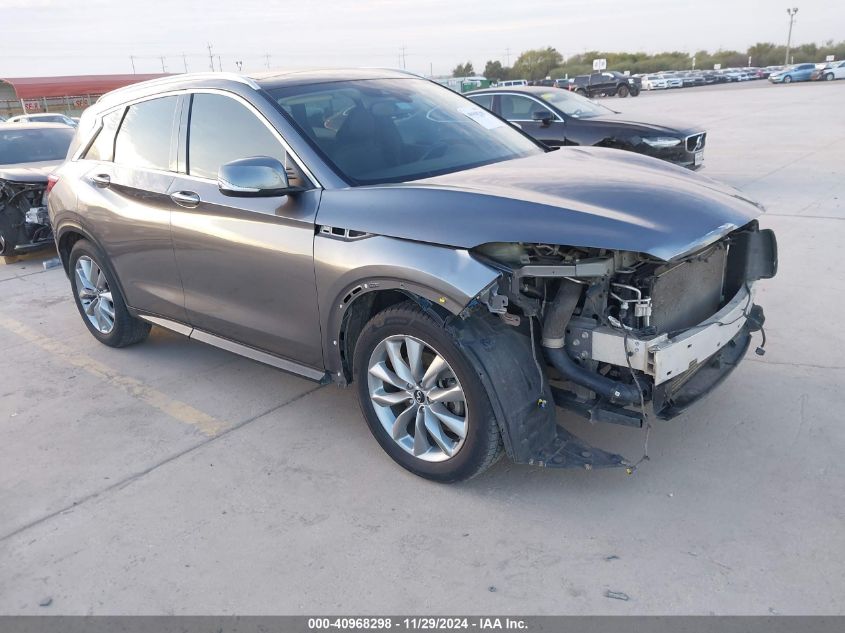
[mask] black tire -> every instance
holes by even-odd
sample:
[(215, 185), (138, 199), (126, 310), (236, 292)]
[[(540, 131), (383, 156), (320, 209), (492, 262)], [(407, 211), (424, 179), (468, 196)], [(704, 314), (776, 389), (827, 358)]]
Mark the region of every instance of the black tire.
[(636, 97), (640, 94), (641, 90), (642, 89), (638, 88), (635, 84), (631, 87), (631, 91), (630, 93), (632, 97)]
[(784, 83), (791, 83), (792, 81), (792, 77), (788, 75), (784, 77), (783, 82)]
[[(448, 333), (412, 301), (387, 308), (373, 317), (365, 326), (356, 343), (353, 362), (353, 374), (360, 406), (372, 434), (387, 454), (402, 467), (421, 477), (442, 483), (448, 483), (467, 480), (485, 471), (500, 458), (503, 450), (499, 429), (488, 395), (481, 382), (479, 375)], [(468, 414), (466, 418), (467, 430), (463, 445), (452, 458), (437, 462), (426, 461), (411, 454), (398, 445), (388, 433), (377, 416), (371, 399), (368, 378), (369, 361), (376, 347), (387, 338), (396, 335), (411, 336), (434, 348), (448, 362), (464, 392)]]
[(576, 94), (578, 94), (585, 97), (588, 97), (588, 95), (586, 91), (580, 88), (575, 90)]
[(619, 86), (616, 93), (619, 98), (626, 98), (630, 93), (630, 91), (628, 87), (624, 85), (620, 86)]
[(14, 253), (16, 244), (10, 233), (7, 232), (0, 226), (0, 256), (10, 256)]
[[(151, 324), (133, 317), (128, 311), (123, 297), (109, 262), (105, 255), (92, 243), (82, 238), (74, 244), (69, 257), (69, 268), (72, 288), (75, 302), (83, 322), (96, 339), (107, 346), (118, 348), (138, 343), (146, 339), (151, 329)], [(100, 267), (108, 284), (108, 289), (112, 295), (114, 311), (114, 323), (112, 329), (107, 333), (100, 332), (91, 322), (86, 314), (80, 297), (79, 286), (80, 282), (75, 272), (77, 261), (84, 256), (90, 258)]]

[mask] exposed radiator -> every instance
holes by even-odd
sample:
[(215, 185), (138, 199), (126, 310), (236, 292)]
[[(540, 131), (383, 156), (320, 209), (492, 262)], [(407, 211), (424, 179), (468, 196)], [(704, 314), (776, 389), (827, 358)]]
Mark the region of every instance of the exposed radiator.
[(663, 270), (656, 273), (651, 289), (652, 307), (651, 325), (660, 333), (682, 330), (698, 324), (717, 312), (722, 304), (722, 294), (727, 258), (727, 247), (725, 243), (717, 243), (690, 260), (675, 264), (668, 264)]

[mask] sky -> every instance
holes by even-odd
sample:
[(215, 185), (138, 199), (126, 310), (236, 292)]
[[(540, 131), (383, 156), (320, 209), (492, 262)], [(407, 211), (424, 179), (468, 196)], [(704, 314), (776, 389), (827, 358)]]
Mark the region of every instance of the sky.
[(403, 67), (420, 74), (449, 74), (455, 65), (470, 60), (480, 72), (488, 59), (511, 64), (523, 49), (552, 46), (566, 56), (590, 50), (633, 51), (744, 49), (759, 41), (785, 43), (788, 27), (787, 5), (799, 7), (793, 31), (794, 44), (845, 39), (845, 2), (830, 0), (558, 0), (488, 0), (484, 2), (449, 0), (324, 0), (320, 2), (279, 0), (0, 0), (0, 77), (42, 76), (133, 72), (143, 73), (162, 72), (206, 71), (210, 68), (208, 44), (223, 70), (236, 71), (240, 60), (244, 71), (322, 66)]

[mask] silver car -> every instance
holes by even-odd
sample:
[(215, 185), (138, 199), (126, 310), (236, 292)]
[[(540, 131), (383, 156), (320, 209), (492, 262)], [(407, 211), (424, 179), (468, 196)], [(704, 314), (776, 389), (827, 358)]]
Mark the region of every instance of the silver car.
[(112, 91), (85, 112), (48, 202), (58, 247), (82, 320), (95, 338), (114, 348), (142, 342), (154, 324), (319, 382), (354, 386), (371, 433), (396, 462), (418, 475), (441, 482), (477, 476), (505, 453), (516, 462), (563, 468), (633, 467), (624, 457), (587, 445), (556, 423), (556, 404), (596, 421), (641, 427), (648, 412), (670, 419), (722, 381), (738, 363), (765, 319), (752, 297), (753, 283), (776, 274), (776, 246), (772, 232), (758, 228), (759, 207), (736, 191), (654, 158), (599, 147), (549, 149), (501, 118), (447, 88), (407, 73), (371, 70), (325, 70), (242, 76), (219, 73), (168, 77)]

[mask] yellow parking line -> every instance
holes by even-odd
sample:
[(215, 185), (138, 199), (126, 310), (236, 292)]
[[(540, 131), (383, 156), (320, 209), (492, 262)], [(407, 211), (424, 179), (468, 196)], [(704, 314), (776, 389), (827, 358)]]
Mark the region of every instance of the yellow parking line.
[(202, 433), (210, 437), (216, 435), (226, 427), (224, 422), (197, 409), (190, 405), (170, 397), (138, 380), (121, 374), (112, 368), (91, 358), (59, 341), (43, 335), (16, 320), (0, 315), (0, 326), (42, 349), (61, 360), (81, 369), (107, 383), (120, 389), (131, 396), (157, 409), (178, 421), (192, 426)]

